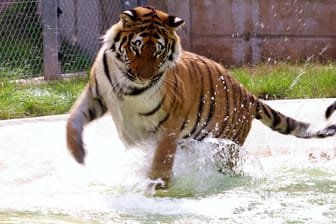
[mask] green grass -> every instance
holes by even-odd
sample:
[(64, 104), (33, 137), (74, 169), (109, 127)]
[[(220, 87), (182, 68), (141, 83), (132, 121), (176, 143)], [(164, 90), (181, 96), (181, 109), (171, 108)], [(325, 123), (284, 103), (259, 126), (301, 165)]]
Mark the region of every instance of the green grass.
[[(81, 79), (59, 82), (53, 82), (41, 84), (17, 84), (8, 80), (36, 77), (42, 75), (43, 60), (42, 55), (42, 28), (39, 16), (36, 12), (37, 2), (25, 2), (21, 4), (14, 4), (0, 13), (0, 19), (0, 119), (5, 119), (60, 114), (67, 112), (86, 84), (87, 79)], [(267, 99), (315, 98), (330, 97), (336, 97), (336, 63), (330, 63), (324, 64), (313, 63), (309, 64), (294, 64), (282, 63), (275, 65), (262, 64), (254, 67), (246, 66), (240, 68), (230, 69), (233, 75), (251, 92), (260, 98)], [(61, 48), (61, 65), (63, 73), (85, 70), (91, 65), (91, 59), (78, 46), (62, 41)]]
[(318, 64), (319, 63), (304, 64), (291, 64), (281, 63), (276, 65), (260, 65), (253, 67), (245, 66), (241, 68), (231, 69), (232, 73), (238, 81), (242, 83), (248, 90), (260, 98), (265, 99), (282, 99), (305, 98), (311, 98), (336, 97), (336, 63)]
[(68, 111), (87, 83), (87, 79), (82, 78), (65, 81), (57, 81), (39, 84), (19, 84), (6, 81), (0, 84), (0, 119), (7, 119), (39, 116), (61, 114), (65, 113)]
[[(317, 98), (336, 97), (336, 63), (320, 64), (315, 63), (307, 64), (283, 64), (274, 65), (259, 65), (254, 67), (246, 66), (239, 68), (230, 69), (235, 78), (241, 82), (247, 89), (260, 98), (267, 99)], [(67, 81), (55, 81), (47, 83), (37, 84), (20, 84), (11, 82), (0, 77), (0, 119), (6, 119), (26, 117), (31, 117), (47, 115), (62, 114), (68, 112), (74, 102), (84, 88), (88, 80), (87, 78), (79, 78)]]

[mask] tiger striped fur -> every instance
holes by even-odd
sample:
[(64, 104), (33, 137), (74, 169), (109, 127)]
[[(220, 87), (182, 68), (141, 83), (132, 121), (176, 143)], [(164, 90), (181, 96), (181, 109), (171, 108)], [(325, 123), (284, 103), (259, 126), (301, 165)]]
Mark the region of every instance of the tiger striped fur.
[(325, 114), (326, 119), (328, 119), (336, 109), (336, 101), (328, 107)]
[[(121, 20), (110, 28), (104, 37), (103, 43), (92, 68), (89, 84), (71, 110), (66, 129), (68, 147), (74, 158), (80, 163), (84, 163), (85, 151), (83, 145), (82, 134), (84, 126), (109, 111), (113, 118), (121, 139), (125, 144), (130, 146), (148, 141), (155, 141), (156, 147), (149, 175), (151, 179), (160, 179), (166, 183), (156, 187), (166, 187), (171, 175), (177, 141), (182, 138), (190, 138), (201, 140), (208, 137), (229, 139), (240, 145), (244, 143), (251, 127), (252, 121), (255, 117), (274, 130), (284, 134), (290, 134), (301, 138), (324, 137), (336, 135), (336, 125), (331, 125), (315, 132), (309, 131), (309, 124), (292, 119), (274, 110), (251, 94), (240, 84), (220, 65), (209, 59), (193, 53), (182, 50), (179, 39), (175, 31), (185, 22), (181, 19), (150, 7), (138, 7), (124, 12), (120, 16)], [(329, 117), (336, 107), (334, 102), (325, 116)]]

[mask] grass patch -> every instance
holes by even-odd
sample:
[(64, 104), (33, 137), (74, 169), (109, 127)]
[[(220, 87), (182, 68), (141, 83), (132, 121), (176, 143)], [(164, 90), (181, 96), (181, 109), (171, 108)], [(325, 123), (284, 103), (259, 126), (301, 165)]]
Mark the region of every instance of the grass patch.
[[(304, 65), (296, 64), (260, 65), (254, 67), (246, 66), (239, 68), (230, 69), (235, 78), (240, 82), (251, 92), (260, 98), (267, 99), (317, 98), (336, 97), (336, 63), (322, 64), (313, 63)], [(56, 81), (38, 84), (18, 84), (0, 79), (0, 119), (5, 119), (41, 116), (45, 115), (62, 114), (68, 112), (74, 102), (83, 90), (88, 80), (87, 78), (83, 78), (66, 81)]]
[(0, 84), (0, 119), (7, 119), (39, 116), (61, 114), (66, 113), (84, 88), (88, 80), (84, 78), (63, 81), (55, 81), (47, 83), (35, 84), (18, 84), (6, 81)]
[(293, 64), (295, 65), (281, 63), (276, 65), (259, 65), (254, 67), (246, 66), (239, 68), (231, 69), (233, 76), (247, 88), (251, 92), (260, 98), (265, 99), (283, 99), (306, 98), (325, 98), (336, 97), (336, 63), (320, 64), (316, 63), (306, 64)]

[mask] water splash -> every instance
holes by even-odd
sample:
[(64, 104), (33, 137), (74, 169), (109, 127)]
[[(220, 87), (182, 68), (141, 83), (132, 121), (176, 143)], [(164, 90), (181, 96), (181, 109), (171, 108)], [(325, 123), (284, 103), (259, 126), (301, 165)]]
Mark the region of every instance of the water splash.
[[(319, 158), (313, 161), (302, 155), (294, 154), (255, 158), (246, 150), (226, 140), (207, 139), (202, 142), (184, 140), (179, 143), (171, 182), (168, 190), (159, 191), (154, 194), (146, 192), (147, 174), (151, 159), (150, 150), (138, 149), (125, 150), (115, 137), (109, 138), (111, 132), (106, 133), (106, 129), (95, 129), (94, 142), (86, 141), (88, 155), (85, 168), (76, 164), (66, 151), (64, 142), (58, 140), (49, 145), (48, 135), (39, 138), (35, 143), (23, 124), (19, 128), (13, 128), (13, 133), (19, 130), (24, 132), (22, 144), (15, 143), (17, 147), (9, 149), (0, 148), (0, 221), (7, 223), (132, 223), (147, 223), (160, 222), (182, 223), (186, 222), (199, 223), (222, 223), (226, 221), (232, 223), (259, 223), (273, 221), (275, 216), (279, 222), (289, 221), (296, 222), (327, 223), (336, 218), (335, 213), (336, 183), (335, 174), (336, 170), (334, 157), (323, 160)], [(64, 123), (53, 126), (62, 134)], [(316, 216), (308, 215), (306, 211), (316, 212)], [(28, 142), (32, 147), (25, 148)], [(227, 160), (230, 156), (236, 160)], [(53, 136), (54, 140), (60, 138)]]

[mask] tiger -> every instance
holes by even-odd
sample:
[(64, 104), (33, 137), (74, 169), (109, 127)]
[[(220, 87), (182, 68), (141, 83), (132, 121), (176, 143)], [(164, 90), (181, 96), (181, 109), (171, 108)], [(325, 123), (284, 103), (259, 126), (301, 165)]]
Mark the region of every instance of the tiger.
[(334, 111), (336, 110), (336, 101), (328, 107), (325, 113), (325, 115), (326, 119), (329, 119)]
[[(253, 119), (257, 119), (273, 130), (284, 134), (293, 135), (300, 138), (322, 138), (336, 135), (336, 125), (327, 125), (323, 128), (315, 131), (310, 130), (310, 124), (293, 119), (273, 109), (248, 91), (220, 64), (203, 56), (182, 49), (179, 37), (176, 32), (184, 24), (184, 20), (180, 18), (151, 7), (137, 7), (121, 12), (119, 21), (110, 28), (103, 37), (102, 45), (91, 68), (89, 82), (82, 94), (73, 105), (70, 111), (66, 126), (66, 138), (68, 149), (77, 162), (83, 164), (86, 153), (84, 148), (82, 135), (85, 125), (102, 116), (107, 112), (111, 114), (120, 138), (126, 146), (130, 147), (149, 142), (153, 144), (153, 155), (147, 176), (151, 180), (161, 180), (155, 185), (155, 189), (162, 189), (167, 188), (172, 175), (172, 171), (178, 140), (189, 138), (201, 141), (206, 138), (228, 139), (239, 145), (243, 144), (250, 130)], [(326, 115), (328, 118), (336, 109), (336, 103), (330, 106)]]

